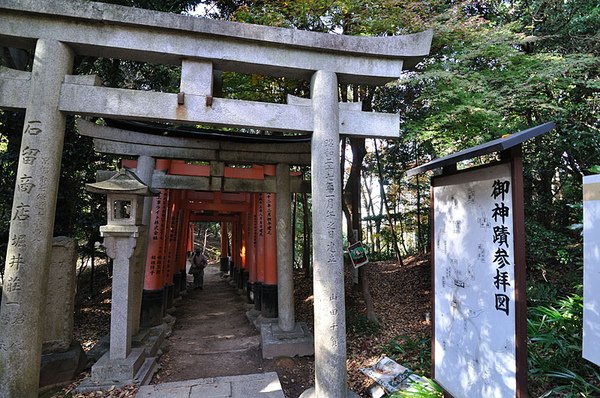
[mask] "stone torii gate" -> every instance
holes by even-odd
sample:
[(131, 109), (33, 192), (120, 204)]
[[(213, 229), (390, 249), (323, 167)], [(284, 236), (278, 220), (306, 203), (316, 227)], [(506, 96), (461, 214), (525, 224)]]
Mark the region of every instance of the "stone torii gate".
[[(340, 180), (338, 163), (340, 134), (357, 136), (390, 138), (398, 135), (399, 115), (362, 112), (351, 105), (338, 104), (338, 83), (383, 84), (399, 77), (403, 69), (414, 65), (429, 52), (432, 32), (401, 36), (376, 38), (333, 35), (210, 20), (91, 2), (72, 1), (2, 0), (0, 4), (0, 45), (35, 50), (31, 73), (3, 68), (0, 72), (0, 107), (7, 109), (26, 109), (25, 120), (13, 204), (2, 302), (0, 310), (0, 395), (9, 398), (36, 397), (40, 368), (42, 313), (52, 235), (66, 116), (70, 114), (124, 119), (214, 125), (296, 133), (311, 133), (311, 168), (312, 172), (315, 334), (315, 389), (304, 395), (325, 398), (346, 397), (346, 351)], [(152, 92), (98, 86), (95, 76), (71, 75), (74, 55), (115, 58), (181, 66), (180, 94)], [(286, 104), (263, 103), (213, 97), (213, 71), (231, 71), (311, 80), (311, 99), (293, 99)], [(150, 155), (142, 160), (152, 163)]]

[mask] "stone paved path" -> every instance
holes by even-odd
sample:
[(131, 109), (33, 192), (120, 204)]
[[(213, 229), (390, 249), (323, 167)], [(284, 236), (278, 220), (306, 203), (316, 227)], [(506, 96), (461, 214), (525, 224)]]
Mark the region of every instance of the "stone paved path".
[[(223, 279), (219, 276), (218, 266), (212, 265), (205, 269), (205, 281), (203, 290), (192, 290), (176, 307), (176, 311), (172, 314), (177, 318), (172, 334), (167, 341), (164, 354), (160, 359), (161, 369), (153, 381), (153, 384), (185, 381), (170, 386), (176, 386), (178, 392), (171, 397), (234, 397), (235, 383), (224, 379), (221, 386), (214, 387), (216, 379), (201, 382), (197, 379), (216, 378), (227, 376), (259, 374), (272, 369), (271, 362), (262, 359), (260, 347), (260, 335), (247, 319), (245, 313), (249, 307), (243, 298), (238, 295), (235, 288), (229, 284), (228, 279)], [(248, 395), (249, 391), (244, 390), (244, 397), (284, 397), (279, 382), (275, 374), (276, 385), (272, 376), (266, 387), (261, 387), (266, 394)], [(144, 395), (149, 391), (158, 389), (148, 385), (139, 390), (138, 397), (158, 396), (169, 397), (164, 391), (159, 395)], [(217, 389), (212, 396), (206, 392), (213, 387)], [(264, 380), (258, 377), (257, 382), (259, 386)], [(203, 391), (198, 396), (194, 391)], [(230, 395), (223, 395), (226, 391), (230, 391)], [(242, 385), (252, 383), (242, 381)], [(191, 386), (198, 386), (195, 390)]]

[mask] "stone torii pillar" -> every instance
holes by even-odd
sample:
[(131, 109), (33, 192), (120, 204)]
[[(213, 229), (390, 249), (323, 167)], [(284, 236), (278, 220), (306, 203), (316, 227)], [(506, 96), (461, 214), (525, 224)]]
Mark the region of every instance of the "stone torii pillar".
[[(132, 304), (132, 332), (134, 335), (138, 333), (140, 328), (140, 324), (142, 296), (146, 264), (146, 256), (148, 244), (148, 234), (146, 233), (138, 237), (137, 245), (140, 247), (136, 261), (134, 276), (134, 290), (131, 302)], [(152, 177), (156, 162), (154, 158), (149, 156), (142, 155), (138, 157), (136, 167), (136, 174), (141, 181), (151, 188)], [(142, 224), (146, 227), (146, 231), (149, 229), (152, 204), (153, 197), (149, 196), (144, 198), (143, 212), (142, 219)]]
[(277, 297), (278, 317), (277, 322), (263, 322), (261, 326), (262, 354), (263, 358), (272, 358), (280, 356), (306, 356), (314, 354), (314, 340), (305, 323), (295, 323), (294, 298), (293, 269), (293, 247), (291, 213), (290, 173), (288, 164), (278, 164), (276, 168), (276, 184), (277, 188), (275, 209), (277, 224), (276, 230), (277, 236), (276, 244), (277, 266)]
[(346, 346), (346, 336), (342, 236), (341, 197), (339, 158), (339, 113), (337, 76), (334, 72), (318, 71), (313, 76), (311, 82), (311, 93), (314, 127), (311, 143), (311, 176), (313, 223), (313, 263), (314, 319), (315, 347), (315, 386), (302, 394), (301, 398), (344, 398), (357, 395), (347, 391)]
[(73, 53), (67, 45), (53, 40), (39, 39), (36, 46), (29, 92), (12, 208), (8, 247), (6, 257), (2, 303), (0, 310), (0, 396), (7, 398), (22, 398), (37, 397), (42, 346), (42, 319), (45, 303), (48, 266), (46, 262), (51, 250), (57, 194), (66, 118), (58, 109), (61, 86), (65, 76), (70, 73), (73, 62)]
[(295, 326), (295, 322), (293, 272), (293, 244), (292, 235), (291, 212), (290, 173), (288, 164), (278, 164), (276, 170), (276, 179), (277, 193), (276, 197), (277, 243), (277, 266), (278, 288), (278, 326), (284, 332), (290, 332), (294, 330)]

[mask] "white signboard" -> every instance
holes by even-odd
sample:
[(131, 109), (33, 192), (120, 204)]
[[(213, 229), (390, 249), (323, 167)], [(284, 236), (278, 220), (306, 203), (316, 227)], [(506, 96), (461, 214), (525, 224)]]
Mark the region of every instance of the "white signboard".
[(434, 226), (434, 292), (435, 296), (434, 343), (434, 379), (450, 394), (456, 398), (487, 397), (513, 397), (517, 396), (516, 365), (515, 268), (511, 166), (507, 163), (448, 176), (437, 177), (433, 180)]
[(583, 357), (588, 360), (600, 366), (600, 251), (600, 175), (584, 177), (583, 193), (584, 197), (583, 205), (584, 227), (584, 299), (583, 322)]

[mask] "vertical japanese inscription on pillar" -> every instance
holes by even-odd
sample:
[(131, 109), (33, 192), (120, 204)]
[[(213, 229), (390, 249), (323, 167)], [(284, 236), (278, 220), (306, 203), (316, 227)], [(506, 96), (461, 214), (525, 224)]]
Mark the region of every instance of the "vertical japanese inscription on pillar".
[(264, 194), (263, 195), (262, 193), (257, 195), (257, 204), (258, 216), (257, 214), (258, 222), (257, 228), (258, 236), (262, 238), (263, 238), (265, 233), (264, 212), (263, 200)]
[(152, 227), (152, 238), (153, 244), (156, 248), (152, 253), (150, 257), (150, 275), (161, 275), (163, 263), (162, 250), (161, 242), (164, 235), (164, 222), (165, 194), (166, 190), (161, 190), (157, 196), (153, 200), (153, 207), (152, 211), (154, 214)]
[[(337, 267), (337, 263), (340, 261), (338, 248), (341, 243), (336, 241), (336, 235), (337, 216), (339, 212), (340, 203), (336, 202), (336, 185), (339, 184), (336, 171), (337, 163), (337, 144), (336, 140), (329, 138), (324, 141), (324, 154), (325, 156), (323, 165), (324, 169), (325, 197), (325, 212), (326, 238), (325, 242), (326, 254), (326, 267)], [(338, 312), (336, 302), (341, 299), (335, 293), (331, 293), (327, 298), (329, 301), (328, 307), (330, 316), (329, 327), (330, 332), (329, 343), (333, 347), (337, 347), (339, 343), (337, 338), (339, 327), (337, 320)]]
[(4, 291), (6, 303), (12, 307), (14, 312), (12, 319), (8, 314), (4, 314), (0, 320), (3, 325), (16, 325), (25, 323), (25, 314), (19, 310), (21, 300), (20, 295), (24, 288), (23, 273), (28, 265), (26, 261), (28, 245), (26, 235), (22, 233), (25, 228), (30, 228), (31, 217), (45, 215), (41, 206), (36, 214), (33, 213), (32, 200), (36, 200), (36, 195), (46, 192), (44, 187), (37, 185), (43, 185), (44, 181), (40, 180), (36, 185), (36, 170), (42, 166), (39, 160), (41, 150), (34, 146), (32, 138), (44, 133), (41, 120), (28, 120), (25, 124), (23, 132), (23, 144), (20, 154), (18, 173), (15, 188), (15, 199), (11, 220), (15, 224), (11, 232), (7, 254), (7, 269), (5, 274)]
[(514, 236), (512, 202), (511, 167), (508, 162), (433, 179), (434, 227), (434, 257), (435, 317), (434, 321), (435, 351), (435, 379), (452, 396), (495, 396), (508, 397), (517, 395), (516, 350), (515, 285)]
[(267, 193), (265, 194), (266, 198), (265, 202), (266, 212), (265, 234), (269, 236), (273, 235), (273, 194), (271, 193)]

